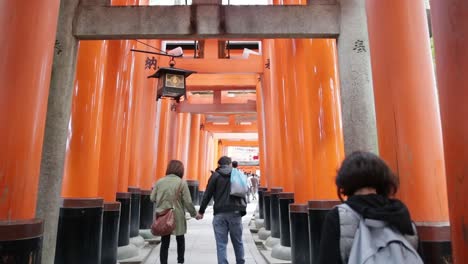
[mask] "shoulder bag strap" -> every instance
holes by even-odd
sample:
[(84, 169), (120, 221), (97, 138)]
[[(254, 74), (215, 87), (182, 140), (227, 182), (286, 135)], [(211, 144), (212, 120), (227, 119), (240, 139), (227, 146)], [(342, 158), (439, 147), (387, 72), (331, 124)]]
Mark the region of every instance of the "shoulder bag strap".
[(173, 201), (173, 208), (175, 203), (179, 198), (180, 196), (181, 191), (182, 192), (183, 185), (183, 181), (182, 179), (179, 185), (179, 187), (176, 193), (175, 199)]

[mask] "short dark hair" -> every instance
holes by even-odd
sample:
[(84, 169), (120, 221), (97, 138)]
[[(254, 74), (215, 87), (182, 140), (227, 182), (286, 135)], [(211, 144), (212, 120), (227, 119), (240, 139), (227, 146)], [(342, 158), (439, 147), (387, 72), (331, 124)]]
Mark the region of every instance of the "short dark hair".
[(338, 171), (336, 178), (336, 183), (338, 196), (342, 202), (343, 200), (342, 195), (351, 196), (358, 190), (362, 188), (368, 187), (376, 189), (377, 194), (387, 197), (396, 193), (399, 185), (399, 180), (384, 161), (374, 154), (369, 152), (357, 151), (346, 157)]
[(218, 165), (230, 165), (231, 163), (232, 162), (230, 157), (226, 156), (222, 156), (218, 161)]
[(171, 160), (168, 164), (166, 171), (166, 175), (173, 174), (177, 175), (178, 177), (182, 178), (184, 174), (184, 167), (183, 163), (179, 160)]
[(237, 168), (238, 166), (238, 162), (236, 161), (232, 161), (232, 166), (233, 168)]

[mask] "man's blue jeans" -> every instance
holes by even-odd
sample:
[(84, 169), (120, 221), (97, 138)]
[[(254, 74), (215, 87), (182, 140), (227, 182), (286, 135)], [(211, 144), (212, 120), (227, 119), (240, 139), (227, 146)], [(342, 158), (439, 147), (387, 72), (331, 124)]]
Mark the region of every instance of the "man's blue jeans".
[(232, 244), (234, 248), (236, 259), (237, 264), (245, 264), (244, 255), (244, 251), (242, 237), (243, 228), (242, 223), (242, 219), (239, 213), (230, 212), (228, 213), (221, 213), (214, 215), (213, 224), (217, 248), (217, 252), (218, 264), (228, 264), (226, 252), (226, 249), (228, 241), (228, 232), (230, 235)]

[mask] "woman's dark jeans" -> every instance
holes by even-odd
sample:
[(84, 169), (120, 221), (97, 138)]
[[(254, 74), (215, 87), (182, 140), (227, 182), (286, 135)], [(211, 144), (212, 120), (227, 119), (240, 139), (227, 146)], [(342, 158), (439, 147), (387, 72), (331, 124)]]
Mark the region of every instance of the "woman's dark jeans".
[[(170, 239), (171, 235), (166, 235), (168, 236), (163, 236), (161, 237), (160, 258), (160, 263), (163, 264), (167, 264), (168, 262), (168, 252), (170, 243)], [(179, 236), (176, 236), (177, 246), (177, 263), (184, 263), (185, 242), (184, 234)]]

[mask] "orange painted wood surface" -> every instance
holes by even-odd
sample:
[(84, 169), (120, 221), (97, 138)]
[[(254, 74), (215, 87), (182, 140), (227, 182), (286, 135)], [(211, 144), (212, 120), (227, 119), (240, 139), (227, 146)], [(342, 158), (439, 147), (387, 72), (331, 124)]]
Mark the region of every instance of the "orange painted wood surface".
[[(341, 116), (341, 104), (338, 71), (336, 41), (332, 39), (296, 39), (295, 43), (297, 52), (294, 56), (297, 62), (296, 72), (299, 85), (300, 103), (305, 114), (302, 118), (303, 135), (309, 135), (304, 138), (305, 144), (304, 152), (305, 164), (303, 173), (312, 172), (311, 182), (307, 186), (312, 189), (297, 192), (297, 201), (305, 202), (304, 198), (317, 200), (332, 199), (337, 199), (335, 180), (336, 172), (344, 158), (344, 143)], [(303, 186), (299, 180), (296, 186)], [(313, 74), (310, 74), (310, 69), (313, 69)]]
[(134, 105), (132, 103), (133, 101), (134, 91), (131, 85), (133, 76), (132, 74), (134, 65), (134, 54), (129, 50), (134, 47), (134, 42), (127, 40), (124, 45), (124, 52), (122, 56), (123, 63), (120, 72), (120, 76), (118, 85), (122, 86), (124, 90), (123, 107), (123, 116), (122, 137), (120, 147), (119, 181), (118, 182), (118, 192), (128, 192), (128, 185), (130, 161), (131, 146), (133, 119), (132, 113)]
[[(190, 58), (176, 58), (176, 68), (189, 69), (198, 73), (221, 73), (225, 74), (238, 73), (262, 73), (264, 67), (262, 57), (257, 55), (251, 55), (248, 59), (236, 58), (229, 59), (207, 58), (202, 59)], [(162, 67), (168, 67), (170, 58), (166, 57), (162, 57), (158, 63)]]
[(122, 50), (125, 46), (125, 41), (109, 41), (107, 57), (107, 63), (105, 77), (102, 128), (101, 145), (99, 168), (98, 196), (103, 197), (105, 201), (110, 202), (115, 201), (119, 177), (118, 171), (120, 160), (120, 146), (122, 137), (123, 115), (123, 87), (118, 85), (117, 78), (123, 60), (121, 56), (126, 52)]
[(200, 142), (200, 132), (201, 118), (201, 114), (192, 114), (191, 117), (189, 137), (189, 144), (187, 144), (188, 150), (188, 158), (187, 160), (185, 178), (191, 180), (199, 180), (199, 167), (198, 169), (200, 163), (199, 158), (199, 152), (201, 147)]
[[(157, 110), (156, 97), (156, 88), (157, 80), (152, 78), (151, 79), (147, 79), (143, 86), (144, 93), (143, 100), (144, 104), (143, 117), (143, 133), (141, 141), (142, 147), (141, 166), (142, 166), (141, 170), (140, 187), (145, 190), (150, 190), (155, 182), (155, 171), (157, 159), (158, 134), (159, 132), (156, 122), (157, 122), (156, 115)], [(152, 40), (148, 42), (152, 46), (160, 47), (160, 40)], [(151, 74), (154, 70), (150, 70), (146, 69), (144, 74), (147, 76)]]
[(72, 102), (72, 106), (67, 144), (64, 173), (62, 187), (62, 196), (67, 198), (76, 197), (98, 197), (100, 149), (101, 145), (102, 121), (104, 100), (104, 79), (107, 61), (107, 41), (81, 41), (79, 44), (76, 74)]
[(158, 179), (165, 176), (166, 169), (169, 161), (173, 159), (177, 159), (177, 113), (171, 110), (174, 102), (168, 99), (160, 99), (157, 103), (161, 105), (160, 108), (161, 109), (157, 114), (159, 119), (160, 119), (159, 123), (160, 125), (158, 141), (158, 153), (157, 166), (156, 179)]
[(259, 146), (259, 142), (256, 140), (235, 140), (224, 139), (220, 140), (222, 143), (223, 147), (228, 147), (232, 146), (239, 147), (257, 147)]
[(280, 123), (283, 118), (282, 113), (284, 113), (284, 103), (278, 93), (279, 87), (278, 78), (276, 75), (280, 65), (276, 56), (276, 46), (274, 40), (263, 40), (264, 53), (266, 58), (270, 60), (270, 70), (265, 72), (265, 82), (267, 83), (262, 90), (265, 108), (265, 134), (267, 141), (267, 148), (269, 159), (267, 165), (269, 168), (266, 175), (268, 184), (268, 187), (283, 187), (283, 180), (284, 164), (282, 155), (283, 151), (281, 139), (281, 127)]
[[(257, 104), (257, 122), (258, 126), (257, 131), (258, 131), (259, 153), (259, 165), (262, 175), (264, 175), (267, 169), (266, 158), (267, 155), (266, 150), (266, 144), (265, 133), (264, 126), (265, 128), (264, 113), (264, 105), (262, 95), (262, 85), (260, 81), (256, 86)], [(260, 186), (267, 186), (266, 177), (260, 177)]]
[[(279, 138), (273, 140), (280, 140), (281, 148), (280, 158), (275, 163), (282, 163), (282, 170), (276, 172), (282, 179), (283, 184), (276, 186), (283, 187), (284, 192), (293, 192), (296, 190), (294, 174), (299, 171), (294, 158), (298, 153), (296, 149), (298, 144), (291, 144), (291, 141), (298, 137), (298, 133), (297, 126), (298, 122), (297, 115), (302, 112), (298, 107), (295, 101), (297, 99), (295, 94), (299, 84), (294, 83), (294, 78), (295, 65), (289, 51), (293, 49), (292, 44), (292, 40), (286, 39), (275, 40), (275, 59), (273, 63), (277, 64), (274, 68), (273, 74), (277, 89), (272, 92), (278, 95), (278, 100), (282, 103), (282, 107), (278, 107), (279, 114), (277, 120), (280, 130)], [(303, 176), (296, 173), (299, 177)]]
[[(207, 178), (210, 176), (209, 171), (207, 168), (208, 152), (207, 131), (203, 130), (201, 130), (199, 136), (199, 149), (198, 164), (199, 162), (198, 169), (198, 173), (199, 189), (200, 191), (204, 191), (206, 187)], [(202, 115), (201, 120), (202, 123), (204, 118), (204, 117)]]
[(448, 213), (444, 158), (439, 110), (431, 54), (424, 0), (404, 1), (388, 1), (368, 0), (366, 9), (368, 18), (371, 56), (380, 155), (399, 176), (400, 184), (398, 195), (408, 206), (414, 221), (438, 222), (448, 220)]
[(221, 74), (223, 73), (215, 74), (204, 74), (196, 73), (187, 78), (186, 83), (188, 90), (198, 90), (193, 87), (207, 87), (204, 89), (209, 90), (214, 88), (211, 87), (228, 87), (231, 89), (236, 90), (240, 88), (245, 90), (245, 87), (251, 87), (251, 89), (255, 89), (256, 84), (259, 82), (258, 78), (258, 74)]
[(441, 112), (445, 158), (445, 163), (448, 191), (449, 211), (451, 226), (451, 237), (454, 263), (468, 263), (468, 211), (466, 207), (466, 201), (468, 201), (468, 170), (467, 166), (468, 156), (468, 105), (466, 101), (468, 97), (468, 87), (466, 83), (466, 75), (468, 71), (468, 51), (466, 44), (468, 37), (468, 2), (463, 0), (431, 0), (431, 13), (436, 59), (437, 80)]
[(49, 89), (59, 5), (59, 0), (47, 0), (30, 2), (18, 1), (3, 1), (0, 10), (0, 53), (2, 59), (0, 63), (0, 144), (3, 148), (0, 152), (0, 220), (14, 220), (34, 218), (35, 214), (38, 184), (48, 95)]
[[(131, 129), (132, 133), (130, 147), (129, 175), (128, 182), (128, 186), (140, 188), (140, 183), (143, 171), (144, 162), (143, 153), (144, 148), (150, 146), (151, 143), (145, 142), (148, 138), (147, 130), (145, 130), (145, 123), (149, 122), (148, 117), (149, 111), (148, 104), (155, 99), (147, 95), (146, 84), (153, 82), (153, 80), (146, 78), (149, 73), (145, 69), (145, 60), (146, 56), (143, 54), (138, 53), (134, 54), (132, 83), (133, 93), (132, 103), (133, 105), (132, 112), (129, 113), (133, 121)], [(141, 43), (134, 41), (134, 46), (138, 49), (144, 49), (146, 46)], [(155, 89), (155, 87), (149, 87), (149, 89)]]
[(176, 159), (181, 160), (184, 165), (186, 172), (187, 170), (187, 166), (189, 155), (190, 134), (191, 120), (191, 113), (177, 113), (177, 126), (176, 130), (177, 136), (177, 141), (175, 145), (176, 153)]

